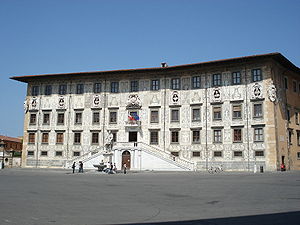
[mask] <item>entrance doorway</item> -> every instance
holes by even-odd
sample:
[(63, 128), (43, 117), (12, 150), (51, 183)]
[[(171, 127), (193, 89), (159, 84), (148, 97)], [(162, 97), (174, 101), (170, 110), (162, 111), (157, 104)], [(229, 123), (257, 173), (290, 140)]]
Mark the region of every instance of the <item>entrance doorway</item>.
[(137, 132), (129, 132), (129, 142), (137, 142)]
[(131, 158), (130, 153), (129, 151), (124, 151), (122, 154), (122, 167), (123, 169), (125, 163), (128, 170), (129, 168), (130, 170), (130, 163), (131, 165), (130, 161), (131, 163), (130, 158)]

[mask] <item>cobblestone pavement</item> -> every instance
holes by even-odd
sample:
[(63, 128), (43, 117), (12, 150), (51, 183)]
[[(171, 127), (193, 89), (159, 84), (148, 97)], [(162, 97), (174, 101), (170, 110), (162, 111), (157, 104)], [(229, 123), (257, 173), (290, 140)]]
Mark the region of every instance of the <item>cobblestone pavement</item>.
[(28, 169), (9, 169), (0, 170), (0, 225), (8, 225), (12, 224), (25, 225), (67, 224), (74, 225), (119, 224), (210, 224), (226, 225), (245, 224), (254, 225), (299, 224), (300, 208), (300, 171), (277, 172), (269, 173), (224, 173), (211, 175), (203, 172), (147, 172), (109, 175), (93, 171), (72, 174), (71, 171), (63, 170)]

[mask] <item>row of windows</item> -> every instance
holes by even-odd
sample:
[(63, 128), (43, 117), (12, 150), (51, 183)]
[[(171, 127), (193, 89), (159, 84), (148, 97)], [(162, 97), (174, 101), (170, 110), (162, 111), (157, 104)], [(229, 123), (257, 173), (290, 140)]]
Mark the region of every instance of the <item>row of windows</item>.
[[(233, 136), (233, 143), (242, 143), (243, 141), (242, 128), (232, 128)], [(254, 127), (254, 142), (264, 142), (264, 136), (263, 127)], [(213, 143), (222, 143), (223, 141), (222, 129), (215, 129), (212, 131), (213, 139)], [(150, 131), (150, 145), (159, 145), (159, 131)], [(180, 131), (176, 130), (171, 130), (170, 139), (171, 144), (179, 144), (179, 137)], [(192, 144), (200, 144), (200, 130), (192, 130), (191, 134), (192, 136)], [(99, 132), (91, 132), (91, 144), (99, 144), (99, 139), (100, 137)], [(64, 133), (60, 132), (56, 132), (56, 144), (64, 144)], [(74, 132), (74, 144), (81, 144), (82, 138), (82, 132)], [(42, 141), (42, 144), (49, 144), (49, 132), (44, 132), (41, 137)], [(35, 144), (36, 133), (31, 132), (28, 136), (28, 144)], [(113, 141), (117, 142), (117, 132), (113, 132)]]
[[(232, 85), (237, 85), (242, 83), (241, 71), (236, 71), (231, 74)], [(201, 86), (201, 76), (195, 76), (191, 78), (191, 89), (199, 89)], [(212, 86), (222, 86), (222, 76), (219, 72), (218, 74), (212, 74)], [(181, 90), (181, 78), (172, 78), (171, 81), (170, 88), (173, 90)], [(252, 69), (252, 81), (257, 82), (262, 80), (262, 74), (261, 69)], [(160, 90), (160, 82), (159, 78), (154, 80), (151, 80), (150, 85), (150, 90)], [(130, 92), (139, 92), (139, 82), (136, 80), (130, 82)], [(110, 93), (119, 93), (119, 82), (110, 82)], [(58, 91), (59, 95), (63, 95), (67, 94), (67, 84), (60, 84)], [(102, 90), (102, 83), (94, 83), (93, 90), (94, 93), (100, 93)], [(76, 94), (84, 94), (84, 84), (76, 84)], [(52, 85), (46, 85), (44, 89), (44, 95), (52, 95)], [(39, 95), (39, 86), (33, 86), (31, 90), (31, 96), (35, 96)]]
[[(223, 157), (223, 152), (221, 151), (213, 151), (213, 157)], [(243, 157), (243, 152), (241, 151), (233, 151), (233, 157)], [(192, 157), (200, 157), (201, 155), (199, 151), (193, 151), (192, 153)], [(63, 151), (55, 151), (55, 156), (58, 157), (62, 157), (63, 155)], [(264, 156), (264, 151), (255, 151), (255, 156)], [(47, 157), (48, 155), (48, 151), (41, 151), (40, 156)], [(73, 156), (76, 157), (80, 156), (81, 151), (73, 151)], [(34, 151), (27, 151), (27, 156), (29, 157), (33, 157), (34, 155)], [(179, 156), (179, 152), (172, 152), (170, 153), (174, 156)], [(300, 152), (298, 152), (298, 159), (300, 159)]]
[[(299, 81), (297, 86), (297, 81), (293, 80), (292, 83), (292, 89), (294, 93), (297, 93), (298, 90), (299, 93), (300, 95), (300, 83)], [(287, 91), (289, 88), (288, 77), (284, 77), (284, 87)]]
[[(255, 102), (253, 105), (253, 118), (263, 118), (263, 103), (259, 102)], [(212, 116), (213, 120), (218, 121), (222, 120), (222, 105), (214, 105), (212, 108)], [(242, 104), (233, 104), (232, 107), (232, 119), (242, 119)], [(201, 114), (200, 107), (195, 107), (191, 109), (191, 118), (192, 122), (197, 122), (201, 121)], [(180, 109), (176, 108), (172, 108), (170, 111), (170, 116), (171, 122), (180, 122)], [(159, 123), (159, 109), (152, 109), (150, 112), (150, 123)], [(57, 125), (63, 125), (65, 121), (65, 113), (60, 111), (57, 115)], [(117, 123), (117, 111), (109, 111), (109, 123)], [(92, 117), (92, 124), (100, 124), (100, 112), (96, 111), (98, 112), (93, 112)], [(82, 112), (75, 112), (74, 124), (82, 124), (83, 120), (82, 119)], [(43, 113), (43, 125), (50, 125), (50, 113)], [(30, 113), (30, 125), (36, 125), (37, 121), (37, 113)], [(130, 111), (129, 114), (132, 115), (138, 115), (138, 111)], [(298, 117), (298, 112), (296, 115), (297, 124), (299, 124)]]
[[(296, 125), (300, 125), (299, 116), (299, 111), (295, 109), (294, 112), (295, 123)], [(287, 108), (286, 115), (287, 115), (287, 119), (290, 124), (291, 121), (291, 111), (293, 111), (289, 108)]]

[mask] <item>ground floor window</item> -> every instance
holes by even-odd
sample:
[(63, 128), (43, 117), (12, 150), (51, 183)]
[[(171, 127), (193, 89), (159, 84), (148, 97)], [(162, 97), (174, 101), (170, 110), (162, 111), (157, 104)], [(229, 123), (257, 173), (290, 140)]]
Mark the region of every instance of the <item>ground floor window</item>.
[(41, 151), (41, 156), (48, 156), (48, 151)]
[(158, 143), (158, 131), (150, 131), (150, 144), (154, 144), (157, 145)]
[(192, 151), (192, 156), (195, 157), (200, 157), (200, 152), (198, 152), (194, 151), (193, 153)]
[(179, 143), (179, 131), (171, 131), (171, 143)]
[(34, 151), (27, 151), (27, 156), (34, 156)]
[(56, 151), (55, 154), (55, 156), (59, 157), (62, 156), (62, 151)]
[(73, 156), (77, 157), (75, 156), (80, 156), (80, 152), (78, 151), (75, 151), (73, 152)]
[(214, 157), (222, 157), (222, 151), (214, 151)]
[(242, 157), (243, 155), (242, 151), (234, 151), (234, 157)]
[(255, 156), (258, 157), (263, 157), (264, 155), (264, 151), (255, 151)]

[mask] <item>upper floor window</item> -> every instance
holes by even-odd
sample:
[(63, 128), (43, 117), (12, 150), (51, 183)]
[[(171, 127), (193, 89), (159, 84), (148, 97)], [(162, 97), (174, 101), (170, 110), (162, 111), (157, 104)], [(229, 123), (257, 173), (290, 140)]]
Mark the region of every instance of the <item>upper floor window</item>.
[(196, 76), (192, 77), (192, 89), (196, 89), (200, 88), (200, 76)]
[(130, 91), (133, 92), (137, 92), (138, 90), (138, 81), (131, 81), (130, 84)]
[(74, 144), (81, 144), (81, 133), (77, 132), (79, 133), (74, 133)]
[(57, 124), (59, 125), (63, 125), (64, 123), (64, 113), (58, 113), (57, 116)]
[(214, 130), (213, 131), (213, 142), (216, 143), (222, 143), (222, 130), (220, 129), (216, 129)]
[(232, 84), (234, 85), (241, 84), (241, 73), (239, 72), (233, 72), (232, 75)]
[(212, 77), (212, 86), (221, 86), (221, 82), (222, 82), (221, 78), (221, 74), (213, 74)]
[(179, 109), (171, 109), (171, 122), (179, 122)]
[(254, 118), (258, 118), (263, 117), (263, 112), (262, 103), (254, 103), (253, 106), (253, 116)]
[(151, 110), (150, 115), (150, 123), (158, 123), (159, 121), (159, 111), (157, 110)]
[(252, 76), (253, 82), (257, 82), (262, 80), (262, 76), (261, 69), (253, 69), (252, 72)]
[(284, 77), (284, 85), (285, 89), (288, 89), (288, 78), (286, 77)]
[(31, 93), (32, 96), (38, 96), (39, 94), (39, 86), (32, 86)]
[(293, 81), (293, 90), (296, 94), (297, 90), (297, 85), (296, 81)]
[(117, 123), (117, 112), (115, 111), (111, 111), (109, 114), (109, 122), (112, 123)]
[(220, 106), (214, 106), (213, 109), (213, 120), (222, 120), (222, 107)]
[(100, 113), (98, 112), (93, 112), (93, 124), (99, 124), (100, 122)]
[(119, 91), (119, 83), (117, 82), (111, 82), (111, 93), (118, 93)]
[(59, 144), (63, 144), (64, 140), (64, 133), (57, 133), (56, 136), (56, 143)]
[(97, 132), (93, 132), (92, 135), (92, 144), (99, 144), (99, 133)]
[(179, 131), (171, 131), (171, 143), (179, 143)]
[(100, 93), (101, 91), (101, 83), (94, 83), (94, 93)]
[(242, 142), (242, 129), (240, 128), (237, 128), (233, 129), (233, 142)]
[(42, 143), (44, 144), (48, 144), (49, 138), (49, 133), (42, 133)]
[(63, 84), (61, 85), (59, 85), (59, 95), (65, 95), (67, 92), (67, 85)]
[(254, 128), (254, 140), (255, 142), (259, 142), (264, 140), (263, 137), (264, 139), (263, 134), (263, 128), (261, 127), (256, 127), (258, 128)]
[(289, 123), (290, 121), (290, 111), (291, 110), (287, 109), (287, 119)]
[(180, 78), (175, 78), (171, 79), (171, 89), (174, 90), (180, 90)]
[(30, 125), (35, 125), (36, 124), (36, 120), (37, 116), (34, 112), (33, 114), (30, 114), (30, 122), (29, 120)]
[(44, 113), (43, 116), (43, 124), (48, 125), (50, 124), (50, 113)]
[(52, 93), (52, 86), (50, 85), (46, 85), (45, 88), (45, 95), (51, 95)]
[(157, 145), (158, 143), (158, 139), (159, 141), (158, 136), (158, 131), (150, 131), (150, 144), (151, 144)]
[(76, 89), (76, 94), (83, 94), (84, 92), (84, 85), (82, 84), (77, 84)]
[(29, 133), (28, 136), (28, 143), (32, 144), (35, 143), (35, 133)]
[(151, 80), (151, 90), (159, 90), (160, 88), (159, 80)]
[(82, 113), (80, 112), (76, 112), (75, 115), (75, 124), (82, 124)]
[(200, 143), (200, 130), (193, 130), (192, 133), (192, 143)]
[(300, 131), (298, 129), (297, 134), (297, 143), (299, 147), (300, 145)]
[(241, 119), (242, 117), (242, 105), (233, 105), (233, 111), (232, 118), (235, 119)]
[(298, 126), (299, 124), (299, 112), (295, 112), (295, 122)]
[(192, 111), (192, 121), (197, 122), (195, 121), (200, 121), (200, 108), (193, 108)]

